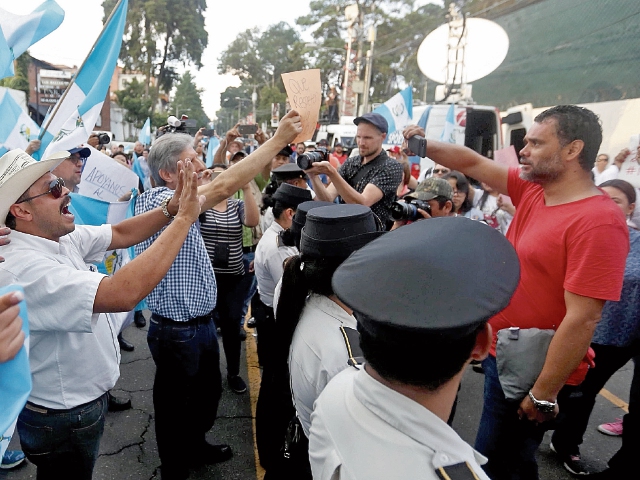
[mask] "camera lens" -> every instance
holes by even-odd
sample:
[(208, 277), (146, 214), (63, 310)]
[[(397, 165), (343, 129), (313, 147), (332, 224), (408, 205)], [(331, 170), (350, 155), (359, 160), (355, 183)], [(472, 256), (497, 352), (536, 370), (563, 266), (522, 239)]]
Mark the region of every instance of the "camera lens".
[(394, 202), (391, 206), (391, 215), (394, 220), (408, 220), (412, 221), (417, 219), (420, 215), (417, 210), (416, 206), (410, 203), (400, 202)]

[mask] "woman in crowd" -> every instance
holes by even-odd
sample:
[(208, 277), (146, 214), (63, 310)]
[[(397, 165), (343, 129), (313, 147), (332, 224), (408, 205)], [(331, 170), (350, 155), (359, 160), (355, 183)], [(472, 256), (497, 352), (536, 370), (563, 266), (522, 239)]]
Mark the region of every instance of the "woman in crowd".
[(469, 183), (465, 175), (457, 171), (452, 171), (447, 174), (444, 177), (452, 186), (454, 194), (453, 199), (454, 213), (461, 216), (475, 220), (483, 220), (482, 212), (472, 206), (472, 202), (469, 198)]
[(258, 295), (254, 296), (252, 303), (252, 312), (255, 319), (259, 337), (258, 346), (258, 355), (261, 366), (265, 366), (270, 362), (273, 346), (273, 329), (274, 325), (273, 300), (275, 287), (282, 276), (284, 260), (289, 257), (298, 253), (297, 248), (288, 246), (281, 242), (280, 234), (291, 227), (293, 217), (299, 204), (312, 199), (309, 190), (282, 183), (273, 195), (263, 199), (272, 209), (274, 220), (270, 227), (265, 231), (256, 248), (254, 263), (255, 274), (258, 286)]
[[(217, 299), (214, 313), (216, 325), (221, 329), (224, 350), (227, 362), (227, 382), (232, 391), (239, 394), (246, 392), (247, 388), (245, 382), (239, 375), (241, 346), (240, 323), (245, 292), (241, 285), (241, 281), (244, 275), (242, 240), (242, 226), (254, 227), (258, 224), (259, 218), (258, 206), (250, 192), (250, 184), (243, 186), (244, 200), (226, 199), (205, 212), (205, 217), (200, 226), (201, 233), (215, 273), (217, 288)], [(214, 165), (213, 172), (209, 177), (209, 182), (228, 167), (224, 165)]]
[(482, 190), (476, 188), (473, 202), (475, 207), (482, 211), (485, 221), (491, 226), (499, 230), (505, 236), (515, 214), (516, 208), (507, 196), (500, 194), (485, 183), (481, 183)]
[[(330, 280), (338, 266), (353, 252), (384, 232), (369, 207), (351, 204), (323, 206), (309, 210), (301, 234), (299, 254), (289, 258), (285, 263), (281, 294), (276, 313), (276, 345), (272, 364), (269, 369), (271, 392), (271, 404), (270, 415), (278, 417), (269, 423), (272, 448), (269, 454), (277, 461), (266, 462), (268, 476), (304, 479), (311, 478), (308, 462), (307, 444), (313, 403), (330, 379), (348, 366), (352, 355), (357, 355), (359, 348), (356, 320), (349, 309), (333, 293)], [(291, 420), (290, 429), (300, 429), (299, 444), (292, 448), (290, 462), (278, 462), (278, 453), (283, 444), (287, 425)], [(294, 412), (299, 421), (293, 420)], [(291, 393), (295, 409), (291, 405)], [(261, 451), (261, 463), (265, 463)], [(352, 346), (349, 350), (347, 338)]]
[[(582, 442), (597, 395), (614, 373), (632, 359), (636, 360), (630, 394), (629, 413), (623, 417), (622, 447), (609, 462), (609, 469), (589, 477), (595, 479), (626, 478), (635, 466), (635, 458), (640, 450), (640, 339), (640, 232), (629, 225), (630, 250), (627, 258), (620, 301), (616, 302), (607, 301), (602, 311), (601, 319), (596, 328), (591, 346), (595, 352), (595, 367), (589, 370), (584, 381), (580, 386), (580, 395), (572, 395), (564, 405), (560, 404), (560, 411), (564, 418), (556, 429), (552, 438), (551, 448), (557, 453), (567, 470), (574, 474), (583, 475), (587, 473), (581, 461), (579, 447)], [(632, 185), (625, 181), (617, 179), (604, 182), (600, 186), (620, 208), (629, 221), (634, 211), (636, 199), (636, 192)]]

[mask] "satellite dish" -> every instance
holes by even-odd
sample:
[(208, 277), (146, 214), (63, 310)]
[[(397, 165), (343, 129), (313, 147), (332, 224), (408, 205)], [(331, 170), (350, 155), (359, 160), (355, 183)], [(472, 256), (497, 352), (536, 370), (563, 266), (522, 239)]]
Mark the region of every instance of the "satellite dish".
[(485, 19), (475, 18), (466, 19), (466, 44), (458, 56), (463, 55), (463, 68), (455, 69), (455, 51), (451, 50), (451, 45), (456, 45), (459, 37), (451, 37), (450, 32), (450, 24), (445, 24), (437, 28), (426, 37), (419, 48), (417, 55), (417, 61), (420, 69), (426, 76), (439, 83), (444, 84), (448, 83), (461, 84), (471, 82), (484, 77), (494, 71), (502, 63), (509, 49), (509, 38), (504, 29), (496, 23)]

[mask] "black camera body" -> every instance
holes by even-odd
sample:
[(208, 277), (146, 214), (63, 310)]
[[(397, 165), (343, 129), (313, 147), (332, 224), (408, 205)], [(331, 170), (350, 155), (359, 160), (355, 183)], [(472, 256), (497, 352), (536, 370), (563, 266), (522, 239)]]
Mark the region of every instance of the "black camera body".
[(423, 218), (418, 209), (424, 210), (431, 216), (431, 205), (426, 201), (415, 199), (411, 199), (405, 202), (394, 202), (391, 206), (391, 215), (394, 220), (400, 220), (415, 221)]
[(303, 170), (311, 169), (314, 163), (328, 160), (329, 156), (328, 150), (324, 148), (318, 148), (314, 151), (302, 154), (297, 156), (296, 161), (297, 165)]
[(111, 141), (111, 140), (108, 134), (104, 133), (98, 133), (100, 134), (96, 134), (99, 141), (99, 144), (100, 146), (109, 144)]

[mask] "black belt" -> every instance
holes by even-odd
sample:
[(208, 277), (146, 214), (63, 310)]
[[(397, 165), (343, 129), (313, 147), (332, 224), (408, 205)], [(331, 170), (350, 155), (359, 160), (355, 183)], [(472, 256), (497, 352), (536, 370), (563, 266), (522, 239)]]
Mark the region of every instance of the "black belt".
[(257, 245), (251, 245), (253, 246), (246, 247), (244, 246), (242, 247), (243, 253), (246, 253), (255, 252), (256, 250)]
[(38, 405), (31, 402), (27, 401), (24, 408), (37, 413), (44, 414), (63, 414), (83, 409), (94, 404), (104, 398), (106, 400), (107, 392), (94, 400), (78, 405), (69, 409), (55, 409)]
[(152, 312), (151, 318), (159, 323), (170, 324), (186, 325), (190, 325), (205, 324), (212, 321), (212, 312), (202, 316), (195, 317), (185, 321), (179, 321), (175, 320), (153, 313)]

